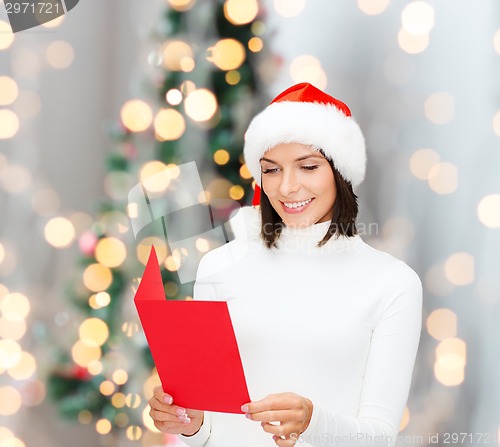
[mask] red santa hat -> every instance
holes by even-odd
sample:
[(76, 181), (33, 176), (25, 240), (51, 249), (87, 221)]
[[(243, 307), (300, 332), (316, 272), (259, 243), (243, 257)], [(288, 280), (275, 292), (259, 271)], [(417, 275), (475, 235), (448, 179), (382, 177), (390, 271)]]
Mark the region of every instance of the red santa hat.
[(345, 180), (349, 181), (355, 189), (364, 179), (366, 163), (366, 154), (364, 137), (358, 125), (352, 117), (350, 110), (347, 105), (308, 83), (300, 83), (287, 89), (274, 98), (268, 106), (252, 120), (245, 134), (244, 155), (246, 164), (256, 183), (253, 205), (258, 205), (260, 201), (261, 174), (260, 159), (266, 151), (282, 143), (289, 143), (293, 142), (320, 147), (327, 157), (331, 158), (336, 168)]

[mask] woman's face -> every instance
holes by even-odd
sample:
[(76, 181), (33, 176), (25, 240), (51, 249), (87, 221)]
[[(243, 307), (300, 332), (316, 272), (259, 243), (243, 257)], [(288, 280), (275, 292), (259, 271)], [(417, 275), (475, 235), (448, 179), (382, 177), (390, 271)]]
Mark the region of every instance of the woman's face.
[(262, 174), (262, 188), (268, 197), (271, 204), (283, 221), (286, 226), (302, 228), (332, 219), (333, 213), (333, 207), (336, 197), (334, 174), (328, 161), (319, 151), (315, 151), (309, 146), (297, 143), (286, 143), (277, 146), (266, 152), (260, 161)]

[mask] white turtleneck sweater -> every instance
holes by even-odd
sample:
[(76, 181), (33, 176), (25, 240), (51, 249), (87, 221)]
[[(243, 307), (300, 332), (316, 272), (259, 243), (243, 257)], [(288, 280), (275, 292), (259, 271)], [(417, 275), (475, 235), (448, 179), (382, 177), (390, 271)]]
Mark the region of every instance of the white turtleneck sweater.
[[(293, 392), (310, 399), (314, 405), (310, 425), (300, 437), (296, 445), (320, 447), (359, 445), (394, 446), (409, 391), (414, 363), (420, 337), (422, 312), (422, 289), (420, 280), (414, 271), (403, 262), (364, 243), (360, 236), (333, 238), (320, 249), (316, 244), (326, 233), (330, 222), (319, 223), (303, 229), (284, 228), (278, 242), (278, 249), (267, 249), (259, 238), (260, 218), (257, 210), (251, 207), (243, 207), (231, 222), (236, 235), (235, 240), (207, 253), (200, 263), (194, 288), (194, 300), (227, 300), (251, 399), (255, 401), (274, 393)], [(276, 445), (269, 433), (264, 432), (259, 422), (249, 420), (242, 414), (230, 414), (205, 411), (205, 419), (200, 431), (191, 437), (178, 436), (191, 447), (271, 447)]]

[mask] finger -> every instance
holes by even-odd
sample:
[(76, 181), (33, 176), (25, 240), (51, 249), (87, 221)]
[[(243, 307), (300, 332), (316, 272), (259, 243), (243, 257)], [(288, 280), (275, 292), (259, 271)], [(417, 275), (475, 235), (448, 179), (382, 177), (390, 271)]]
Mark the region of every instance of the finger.
[(296, 403), (295, 395), (291, 393), (279, 393), (277, 394), (271, 394), (262, 399), (258, 401), (251, 402), (246, 404), (241, 407), (242, 411), (246, 413), (253, 413), (272, 410), (284, 410), (291, 409), (297, 406)]
[(153, 396), (158, 400), (163, 403), (172, 404), (173, 402), (173, 397), (170, 395), (164, 392), (161, 386), (158, 386), (154, 388)]
[(280, 421), (283, 423), (295, 419), (299, 416), (299, 412), (295, 410), (291, 410), (274, 410), (266, 411), (251, 413), (247, 413), (246, 417), (251, 420), (265, 422)]
[(166, 433), (175, 434), (179, 434), (185, 432), (187, 429), (187, 424), (183, 423), (173, 422), (175, 423), (169, 422), (164, 422), (154, 421), (154, 424), (156, 428), (162, 432)]
[(295, 435), (296, 431), (296, 425), (291, 423), (282, 424), (270, 423), (264, 423), (264, 421), (261, 425), (264, 431), (271, 434), (278, 436), (288, 436), (293, 433), (296, 439), (299, 436)]
[(273, 437), (273, 439), (278, 446), (281, 447), (293, 447), (297, 441), (297, 439), (292, 437), (288, 437), (284, 439), (281, 437)]
[(172, 411), (172, 407), (170, 407), (170, 411), (165, 411), (157, 409), (152, 407), (149, 414), (154, 421), (163, 422), (178, 423), (187, 424), (192, 420), (189, 414), (185, 409), (179, 408)]

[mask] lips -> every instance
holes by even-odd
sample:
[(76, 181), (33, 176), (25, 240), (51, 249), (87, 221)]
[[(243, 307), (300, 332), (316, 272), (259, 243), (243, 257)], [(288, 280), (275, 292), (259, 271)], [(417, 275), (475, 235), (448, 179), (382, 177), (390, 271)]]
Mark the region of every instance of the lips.
[[(314, 198), (310, 198), (312, 199), (306, 199), (310, 201), (301, 206), (293, 207), (288, 207), (284, 204), (285, 203), (280, 201), (282, 207), (285, 212), (289, 214), (298, 214), (302, 212), (309, 207), (312, 202), (313, 202)], [(302, 203), (307, 201), (299, 201), (297, 202), (285, 202), (288, 203)]]

